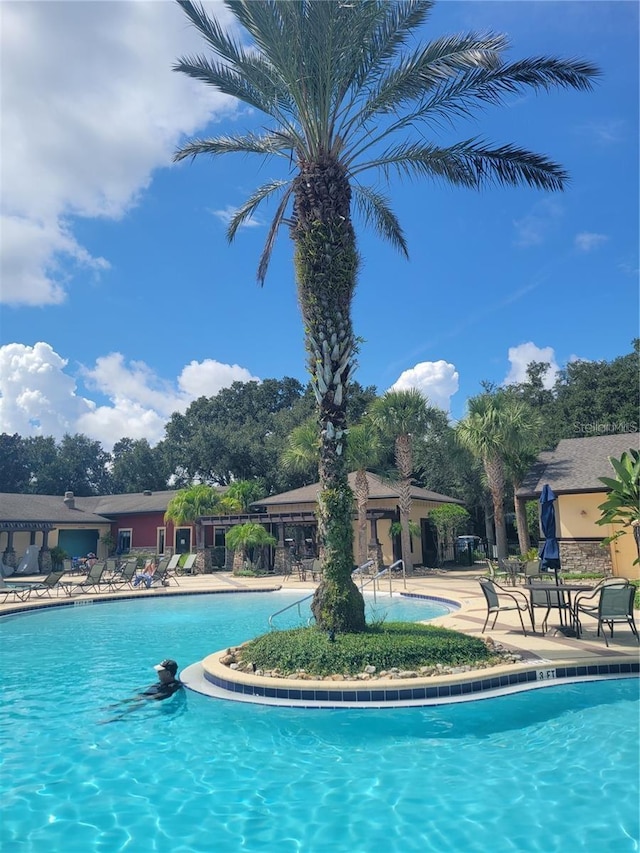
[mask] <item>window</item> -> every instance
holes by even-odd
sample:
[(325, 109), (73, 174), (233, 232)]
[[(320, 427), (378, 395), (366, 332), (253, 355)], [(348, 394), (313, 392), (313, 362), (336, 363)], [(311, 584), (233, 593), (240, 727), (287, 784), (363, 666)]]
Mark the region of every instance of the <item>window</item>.
[(175, 533), (175, 552), (179, 554), (190, 553), (191, 549), (191, 528), (186, 527), (184, 528), (176, 528)]
[(166, 528), (162, 527), (157, 528), (157, 545), (156, 549), (158, 555), (164, 555), (166, 548)]
[(117, 546), (117, 554), (126, 554), (130, 552), (132, 544), (132, 529), (118, 529)]

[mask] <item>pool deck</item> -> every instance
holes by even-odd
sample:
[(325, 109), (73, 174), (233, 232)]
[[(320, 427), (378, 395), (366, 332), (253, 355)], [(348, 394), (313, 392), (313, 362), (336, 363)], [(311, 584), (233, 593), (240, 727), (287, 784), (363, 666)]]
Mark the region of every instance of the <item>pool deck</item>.
[[(602, 636), (597, 637), (595, 620), (585, 618), (582, 639), (566, 637), (552, 627), (557, 619), (552, 610), (546, 634), (530, 632), (526, 618), (527, 635), (523, 636), (516, 612), (500, 613), (494, 629), (481, 633), (486, 614), (486, 605), (477, 580), (483, 573), (483, 565), (475, 567), (406, 578), (406, 586), (401, 579), (393, 579), (393, 590), (458, 603), (459, 608), (431, 622), (477, 637), (487, 636), (522, 658), (520, 662), (484, 670), (415, 679), (382, 679), (356, 683), (357, 689), (397, 691), (401, 687), (404, 698), (397, 704), (438, 704), (448, 699), (451, 685), (464, 685), (448, 701), (480, 698), (481, 691), (485, 695), (543, 686), (549, 683), (603, 677), (638, 676), (640, 648), (630, 629), (623, 625), (617, 627), (607, 647)], [(228, 573), (180, 576), (178, 585), (149, 590), (140, 589), (109, 593), (83, 593), (72, 596), (33, 598), (27, 602), (9, 602), (0, 605), (0, 615), (50, 606), (76, 606), (107, 599), (127, 599), (173, 595), (278, 590), (299, 591), (301, 597), (313, 592), (315, 584), (293, 576), (235, 577)], [(226, 678), (236, 682), (236, 694), (227, 696), (240, 701), (271, 702), (264, 698), (264, 690), (254, 688), (267, 685), (277, 690), (280, 696), (294, 696), (303, 687), (307, 698), (314, 689), (326, 691), (328, 683), (285, 679), (263, 678), (223, 668)], [(211, 695), (226, 693), (210, 683), (203, 685), (200, 671), (196, 675), (190, 666), (186, 672), (196, 682), (186, 685)], [(407, 690), (413, 686), (435, 688), (437, 695), (431, 703), (407, 697)], [(220, 665), (215, 660), (221, 653), (214, 649), (204, 664), (215, 682)], [(340, 690), (351, 697), (355, 682), (340, 682)], [(325, 703), (310, 703), (302, 697), (285, 704), (321, 705)], [(389, 592), (389, 582), (381, 578), (381, 593)], [(335, 708), (336, 702), (329, 698), (325, 704)], [(639, 615), (636, 610), (636, 624), (640, 623)], [(283, 704), (276, 698), (273, 704)]]

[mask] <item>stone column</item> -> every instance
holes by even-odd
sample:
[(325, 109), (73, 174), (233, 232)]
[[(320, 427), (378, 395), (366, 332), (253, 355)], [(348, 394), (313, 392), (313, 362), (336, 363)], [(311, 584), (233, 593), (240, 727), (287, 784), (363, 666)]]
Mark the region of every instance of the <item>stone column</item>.
[(377, 519), (371, 517), (370, 522), (370, 540), (368, 544), (367, 555), (368, 559), (372, 560), (373, 564), (370, 568), (371, 574), (375, 575), (383, 568), (383, 558), (381, 545), (377, 538)]
[(273, 571), (277, 574), (287, 574), (288, 556), (285, 540), (285, 526), (283, 522), (279, 522), (277, 526), (278, 528), (278, 532), (277, 543), (275, 547), (274, 560), (274, 566)]
[(49, 531), (45, 530), (42, 535), (43, 540), (41, 549), (38, 556), (39, 568), (41, 572), (47, 574), (52, 571), (52, 565), (51, 554), (48, 545), (48, 539)]
[(3, 553), (2, 561), (5, 566), (15, 569), (17, 565), (17, 560), (15, 550), (13, 546), (13, 531), (9, 530), (7, 533), (8, 538), (6, 547)]

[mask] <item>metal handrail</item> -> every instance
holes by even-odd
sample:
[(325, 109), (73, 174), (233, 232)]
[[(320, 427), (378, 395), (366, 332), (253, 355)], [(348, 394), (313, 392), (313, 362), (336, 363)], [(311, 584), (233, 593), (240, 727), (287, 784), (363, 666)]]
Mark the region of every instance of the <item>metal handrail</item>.
[(272, 621), (275, 617), (292, 608), (295, 606), (298, 606), (298, 613), (301, 618), (300, 604), (309, 599), (313, 597), (314, 593), (312, 593), (296, 601), (277, 611), (270, 616), (268, 622), (270, 627), (273, 627)]
[[(300, 604), (308, 600), (313, 597), (314, 593), (311, 593), (279, 610), (272, 614), (269, 618), (268, 622), (270, 627), (273, 627), (272, 620), (278, 615), (296, 606), (298, 607), (298, 613), (301, 617)], [(357, 573), (360, 572), (360, 573), (373, 564), (374, 560), (369, 560), (358, 567), (352, 572), (352, 576)]]

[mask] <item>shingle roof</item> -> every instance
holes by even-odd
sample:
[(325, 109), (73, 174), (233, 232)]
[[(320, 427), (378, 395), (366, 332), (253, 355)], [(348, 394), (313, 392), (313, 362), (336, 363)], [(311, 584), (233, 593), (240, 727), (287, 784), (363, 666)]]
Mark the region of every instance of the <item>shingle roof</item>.
[(160, 491), (162, 492), (128, 494), (105, 496), (73, 497), (73, 508), (65, 504), (63, 496), (39, 495), (31, 495), (0, 493), (0, 520), (6, 522), (27, 521), (71, 524), (108, 523), (108, 516), (166, 511), (168, 503), (177, 491)]
[[(254, 502), (253, 506), (266, 506), (310, 503), (315, 504), (320, 486), (319, 482)], [(374, 474), (367, 472), (370, 499), (397, 499), (399, 495), (398, 486), (382, 480)], [(411, 490), (411, 497), (415, 500), (424, 500), (436, 502), (462, 504), (461, 500), (417, 487), (413, 486)], [(356, 474), (352, 472), (348, 477), (350, 487), (354, 490)]]
[(609, 457), (619, 458), (626, 451), (640, 448), (640, 433), (626, 433), (561, 440), (554, 451), (543, 452), (527, 474), (517, 492), (518, 497), (537, 497), (545, 484), (549, 484), (556, 494), (579, 492), (607, 491), (605, 486), (599, 481), (599, 477), (615, 475), (609, 461)]
[(87, 524), (106, 523), (107, 519), (94, 512), (93, 508), (81, 507), (77, 501), (74, 509), (64, 503), (62, 496), (31, 495), (0, 493), (0, 522), (47, 522), (63, 524)]

